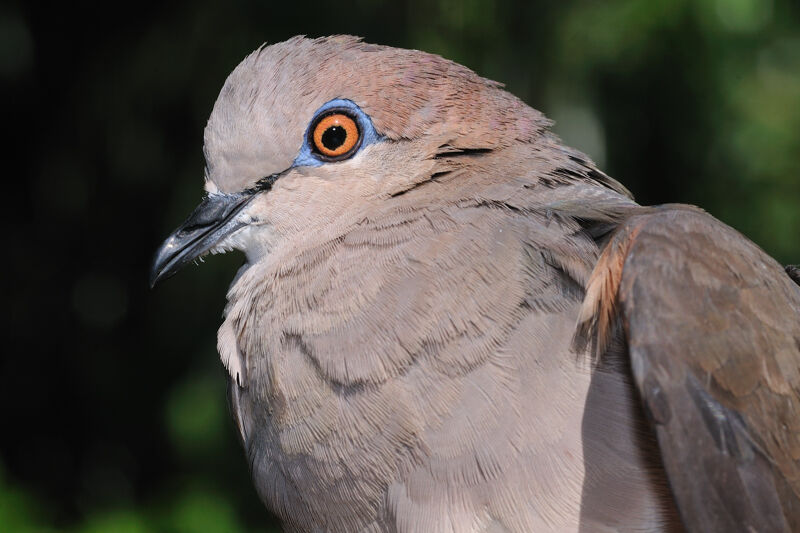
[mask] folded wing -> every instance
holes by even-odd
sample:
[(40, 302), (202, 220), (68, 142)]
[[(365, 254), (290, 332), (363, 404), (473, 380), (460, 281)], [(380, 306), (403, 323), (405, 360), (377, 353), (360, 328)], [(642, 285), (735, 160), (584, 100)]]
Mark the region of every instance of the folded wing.
[(634, 379), (656, 433), (666, 471), (684, 523), (690, 531), (800, 531), (800, 288), (780, 265), (745, 237), (702, 211), (685, 205), (643, 209), (623, 223), (611, 238), (590, 280), (579, 335), (588, 333), (601, 343), (614, 327), (622, 326), (628, 343)]

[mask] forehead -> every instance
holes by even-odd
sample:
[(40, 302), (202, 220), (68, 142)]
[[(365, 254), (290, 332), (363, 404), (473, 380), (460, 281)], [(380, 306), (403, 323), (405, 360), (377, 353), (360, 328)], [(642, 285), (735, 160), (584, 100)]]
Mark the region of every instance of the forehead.
[(286, 42), (259, 49), (244, 59), (228, 77), (215, 104), (204, 133), (205, 151), (209, 176), (219, 189), (227, 191), (241, 190), (261, 177), (288, 168), (297, 155), (302, 143), (304, 131), (315, 111), (335, 94), (344, 90), (342, 78), (323, 74), (330, 70), (334, 62), (343, 63), (342, 53), (348, 46), (322, 47), (307, 39), (293, 39)]

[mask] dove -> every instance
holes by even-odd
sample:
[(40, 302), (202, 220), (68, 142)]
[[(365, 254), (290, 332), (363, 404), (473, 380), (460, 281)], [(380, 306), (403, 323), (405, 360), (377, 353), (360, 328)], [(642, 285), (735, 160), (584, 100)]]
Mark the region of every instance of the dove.
[(800, 531), (800, 288), (786, 270), (751, 241), (697, 207), (682, 205), (640, 206), (627, 189), (550, 131), (551, 121), (497, 84), (437, 55), (365, 43), (354, 36), (315, 38), (298, 37), (256, 50), (239, 64), (224, 83), (204, 132), (205, 198), (156, 253), (151, 276), (153, 285), (205, 254), (241, 250), (246, 259), (229, 290), (217, 347), (228, 376), (230, 406), (258, 494), (288, 531), (339, 532)]

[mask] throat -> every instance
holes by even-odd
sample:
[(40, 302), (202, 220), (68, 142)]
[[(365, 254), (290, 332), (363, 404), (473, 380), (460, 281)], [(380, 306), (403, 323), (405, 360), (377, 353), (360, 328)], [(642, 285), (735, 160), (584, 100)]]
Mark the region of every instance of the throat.
[[(270, 251), (271, 247), (272, 236), (268, 226), (259, 224), (251, 223), (234, 232), (208, 251), (212, 254), (221, 254), (237, 250), (244, 252), (247, 259), (247, 264), (254, 264), (262, 260)], [(235, 278), (234, 283), (238, 279), (242, 272), (240, 271)]]

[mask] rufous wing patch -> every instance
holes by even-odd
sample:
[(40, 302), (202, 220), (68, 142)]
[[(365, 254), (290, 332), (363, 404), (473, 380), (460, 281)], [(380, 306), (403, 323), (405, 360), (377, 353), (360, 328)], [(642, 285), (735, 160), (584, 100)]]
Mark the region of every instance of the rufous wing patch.
[(625, 260), (639, 230), (639, 227), (626, 225), (617, 230), (604, 248), (590, 276), (586, 289), (586, 293), (579, 313), (575, 335), (573, 339), (573, 349), (580, 354), (589, 346), (592, 359), (597, 359), (608, 347), (614, 335), (614, 331), (617, 325), (618, 301), (618, 291), (622, 277)]

